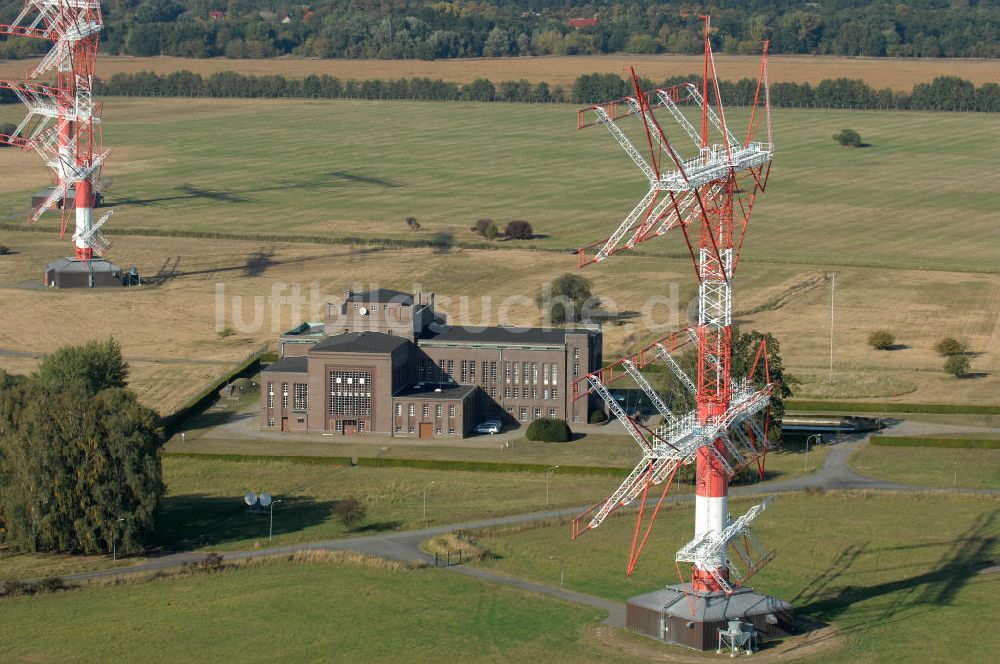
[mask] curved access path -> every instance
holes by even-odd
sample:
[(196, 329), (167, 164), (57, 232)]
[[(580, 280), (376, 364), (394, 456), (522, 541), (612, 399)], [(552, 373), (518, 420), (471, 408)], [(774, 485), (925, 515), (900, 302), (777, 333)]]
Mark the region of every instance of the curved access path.
[[(469, 530), (527, 523), (574, 516), (584, 511), (588, 506), (559, 509), (456, 523), (406, 531), (385, 533), (359, 537), (334, 539), (251, 550), (221, 552), (224, 559), (234, 561), (320, 550), (355, 552), (403, 562), (434, 565), (434, 556), (421, 550), (419, 544), (430, 538), (458, 530)], [(790, 479), (731, 488), (731, 496), (768, 495), (801, 491), (809, 489), (832, 490), (922, 491), (952, 493), (1000, 494), (1000, 490), (952, 489), (937, 489), (890, 482), (865, 476), (850, 468), (847, 461), (855, 451), (868, 442), (867, 437), (830, 444), (823, 467), (814, 474)], [(453, 572), (495, 583), (539, 593), (573, 603), (607, 610), (608, 616), (604, 622), (615, 627), (625, 627), (625, 604), (494, 572), (480, 568), (459, 565), (446, 568)], [(165, 554), (131, 567), (105, 569), (65, 576), (66, 580), (83, 580), (165, 570), (204, 560), (206, 551)], [(671, 502), (678, 503), (692, 500), (692, 495), (677, 495), (666, 498)]]

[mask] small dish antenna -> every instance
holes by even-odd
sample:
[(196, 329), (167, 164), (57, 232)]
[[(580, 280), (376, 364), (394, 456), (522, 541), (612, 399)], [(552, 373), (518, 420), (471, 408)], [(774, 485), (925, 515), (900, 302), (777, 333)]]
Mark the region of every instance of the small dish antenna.
[(270, 506), (272, 502), (272, 496), (266, 492), (262, 492), (259, 497), (259, 502), (262, 507), (266, 508)]
[(363, 306), (359, 308), (359, 313), (363, 316), (368, 314), (368, 308)]
[(253, 491), (249, 491), (244, 495), (244, 500), (247, 505), (251, 507), (257, 503), (258, 499), (257, 495)]

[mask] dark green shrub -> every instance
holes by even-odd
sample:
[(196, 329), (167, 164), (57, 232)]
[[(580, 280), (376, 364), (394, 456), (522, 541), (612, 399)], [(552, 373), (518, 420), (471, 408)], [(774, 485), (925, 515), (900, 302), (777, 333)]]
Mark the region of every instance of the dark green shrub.
[(551, 442), (566, 442), (570, 440), (572, 436), (572, 432), (569, 426), (565, 420), (557, 419), (539, 419), (530, 424), (525, 434), (525, 438), (532, 441)]
[(945, 337), (935, 344), (935, 351), (942, 356), (956, 355), (965, 353), (967, 349), (966, 345), (952, 337)]
[(842, 129), (841, 131), (833, 135), (833, 137), (840, 145), (848, 147), (859, 147), (863, 145), (862, 139), (859, 133), (850, 129)]
[(871, 333), (868, 339), (869, 345), (878, 350), (887, 350), (892, 348), (895, 344), (895, 338), (893, 334), (886, 330), (876, 330)]
[(513, 220), (506, 225), (505, 234), (512, 239), (520, 239), (529, 240), (534, 237), (532, 225), (528, 222), (523, 220)]
[(588, 418), (588, 422), (592, 424), (597, 424), (606, 422), (608, 418), (606, 413), (600, 409), (596, 409), (591, 411)]
[(969, 372), (970, 366), (970, 361), (966, 355), (949, 355), (945, 361), (944, 366), (944, 371), (956, 377), (963, 377)]
[(331, 510), (333, 516), (339, 520), (346, 528), (352, 528), (366, 517), (367, 513), (366, 506), (355, 498), (346, 498), (335, 503)]

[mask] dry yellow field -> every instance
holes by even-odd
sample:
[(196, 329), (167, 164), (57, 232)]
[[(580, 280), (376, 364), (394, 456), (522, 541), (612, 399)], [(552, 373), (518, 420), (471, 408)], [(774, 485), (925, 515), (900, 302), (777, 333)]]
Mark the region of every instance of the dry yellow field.
[[(205, 75), (229, 70), (258, 75), (280, 74), (294, 78), (323, 74), (356, 79), (425, 77), (465, 83), (483, 76), (494, 81), (527, 79), (532, 82), (546, 81), (551, 85), (570, 86), (578, 75), (596, 72), (622, 74), (628, 66), (635, 66), (641, 74), (655, 80), (674, 74), (694, 73), (701, 70), (701, 57), (692, 55), (614, 55), (452, 59), (431, 61), (417, 60), (319, 60), (289, 57), (265, 59), (193, 59), (163, 56), (153, 57), (101, 56), (98, 74), (106, 78), (120, 72), (152, 71), (160, 74), (185, 69)], [(877, 58), (787, 55), (771, 57), (769, 71), (770, 82), (808, 82), (814, 84), (823, 79), (844, 77), (864, 80), (874, 87), (908, 91), (917, 83), (928, 82), (940, 75), (958, 75), (979, 85), (1000, 80), (1000, 61), (984, 59), (955, 59)], [(759, 56), (727, 55), (716, 55), (717, 68), (727, 80), (758, 76), (760, 62)], [(0, 78), (23, 76), (29, 65), (28, 60), (0, 61)]]
[[(63, 344), (115, 335), (134, 369), (133, 384), (146, 403), (166, 414), (253, 348), (276, 340), (277, 333), (304, 319), (319, 320), (323, 303), (340, 299), (344, 288), (433, 289), (452, 323), (533, 325), (541, 320), (533, 299), (543, 283), (575, 268), (575, 256), (543, 252), (406, 249), (396, 250), (342, 246), (134, 237), (117, 237), (113, 256), (128, 256), (145, 277), (167, 276), (161, 285), (132, 289), (85, 292), (22, 289), (11, 286), (40, 278), (40, 267), (68, 248), (55, 234), (16, 232), (0, 236), (17, 254), (0, 258), (0, 367), (17, 372), (29, 371), (37, 361), (22, 354), (39, 356)], [(889, 396), (888, 401), (994, 403), (1000, 390), (1000, 328), (997, 324), (1000, 290), (999, 275), (837, 267), (835, 388), (862, 398)], [(738, 325), (772, 331), (780, 340), (789, 371), (807, 379), (799, 394), (828, 394), (829, 287), (824, 266), (746, 262), (735, 294)], [(638, 258), (590, 267), (583, 273), (593, 281), (595, 292), (621, 310), (638, 312), (625, 325), (605, 327), (605, 354), (608, 360), (685, 322), (687, 305), (695, 293), (688, 260)], [(946, 333), (966, 340), (974, 351), (973, 370), (986, 375), (958, 381), (945, 375), (931, 345)], [(865, 338), (876, 324), (895, 331), (905, 349), (881, 353), (868, 348)], [(646, 330), (642, 314), (648, 306), (643, 288), (669, 296), (651, 310), (651, 321), (665, 325), (659, 332)], [(234, 324), (238, 333), (222, 340), (215, 334), (218, 322)], [(302, 299), (297, 306), (291, 297), (297, 284)]]

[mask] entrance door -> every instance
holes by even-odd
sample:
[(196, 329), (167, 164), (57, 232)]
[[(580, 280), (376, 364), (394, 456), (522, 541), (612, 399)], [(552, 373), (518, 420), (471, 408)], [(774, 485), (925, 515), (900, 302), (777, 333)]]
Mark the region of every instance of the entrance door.
[(343, 420), (343, 432), (345, 436), (353, 436), (357, 434), (358, 429), (357, 424), (357, 420)]
[(289, 424), (288, 417), (283, 416), (281, 419), (281, 431), (284, 432), (288, 432), (289, 430)]
[(431, 438), (433, 434), (433, 423), (419, 423), (419, 438)]

